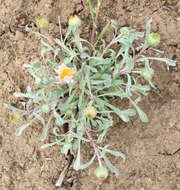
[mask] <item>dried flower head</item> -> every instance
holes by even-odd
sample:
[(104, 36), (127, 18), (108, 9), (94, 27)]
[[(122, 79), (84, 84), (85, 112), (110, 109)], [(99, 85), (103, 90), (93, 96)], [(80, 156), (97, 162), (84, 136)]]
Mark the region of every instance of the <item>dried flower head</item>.
[(86, 117), (91, 119), (95, 117), (96, 115), (96, 111), (94, 107), (90, 106), (86, 108), (85, 111), (85, 115)]
[(81, 22), (80, 18), (76, 15), (72, 16), (69, 18), (69, 26), (71, 27), (75, 27), (76, 28), (80, 27), (81, 23)]

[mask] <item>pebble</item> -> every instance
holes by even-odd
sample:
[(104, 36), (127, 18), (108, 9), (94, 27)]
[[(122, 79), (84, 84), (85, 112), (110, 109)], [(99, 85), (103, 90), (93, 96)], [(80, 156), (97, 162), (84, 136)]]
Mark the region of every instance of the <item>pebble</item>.
[(24, 34), (22, 32), (18, 31), (16, 31), (15, 38), (16, 41), (23, 40), (24, 38)]

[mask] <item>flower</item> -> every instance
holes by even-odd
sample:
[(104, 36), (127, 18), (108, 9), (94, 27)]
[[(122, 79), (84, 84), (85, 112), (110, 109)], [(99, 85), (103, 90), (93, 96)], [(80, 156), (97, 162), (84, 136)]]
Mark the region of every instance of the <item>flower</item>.
[(58, 69), (57, 71), (56, 69), (56, 72), (58, 75), (56, 79), (60, 82), (58, 83), (68, 83), (72, 82), (74, 77), (75, 69), (70, 68), (68, 67), (64, 64), (62, 64)]

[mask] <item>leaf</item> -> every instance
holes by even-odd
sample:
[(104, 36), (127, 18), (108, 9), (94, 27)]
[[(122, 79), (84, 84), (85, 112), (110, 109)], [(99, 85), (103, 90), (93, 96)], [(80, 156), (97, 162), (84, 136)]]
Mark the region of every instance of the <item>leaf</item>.
[(61, 46), (62, 49), (68, 54), (73, 57), (77, 56), (76, 55), (76, 53), (75, 52), (70, 50), (62, 41), (56, 38), (55, 40), (58, 45)]
[(37, 98), (35, 95), (27, 93), (15, 93), (13, 94), (14, 96), (20, 98), (18, 97), (23, 98), (33, 98), (31, 99), (36, 98)]
[(107, 132), (107, 129), (106, 129), (98, 136), (97, 143), (101, 143), (102, 142), (104, 137)]
[(126, 87), (126, 92), (127, 96), (130, 96), (128, 97), (132, 96), (131, 91), (131, 78), (129, 74), (127, 74), (128, 79)]
[(168, 59), (169, 58), (165, 58), (151, 57), (146, 57), (139, 59), (140, 61), (148, 59), (150, 60), (154, 60), (159, 61), (166, 62), (167, 65), (172, 66), (176, 66), (176, 61)]
[(28, 64), (27, 64), (22, 65), (26, 68), (32, 68), (32, 65)]
[(93, 7), (92, 0), (88, 0), (89, 7), (92, 20), (94, 26), (95, 24), (94, 21), (95, 23), (94, 18), (94, 11)]
[(90, 161), (85, 164), (80, 165), (80, 169), (84, 169), (90, 166), (93, 162), (96, 156), (95, 154), (91, 159)]
[(74, 163), (73, 168), (73, 169), (78, 170), (80, 169), (80, 140), (78, 140), (78, 148), (77, 157)]
[(46, 48), (42, 48), (41, 51), (41, 55), (44, 59), (44, 54), (52, 49)]
[(107, 156), (103, 156), (103, 158), (107, 166), (112, 173), (115, 173), (116, 176), (120, 175), (119, 174), (119, 170), (115, 167), (114, 167), (110, 161), (105, 157)]
[(129, 117), (130, 116), (134, 116), (135, 115), (135, 111), (133, 109), (121, 110), (118, 108), (117, 108), (114, 106), (108, 103), (105, 103), (108, 107), (112, 109), (114, 112), (115, 113), (125, 122), (128, 122), (130, 120)]
[(151, 31), (150, 25), (152, 21), (152, 18), (148, 20), (146, 24), (146, 33), (145, 42), (143, 47), (145, 50), (148, 44), (148, 38), (150, 34), (150, 29)]
[(54, 62), (56, 58), (59, 53), (60, 49), (61, 48), (57, 48), (56, 50), (55, 48), (54, 55)]
[(136, 84), (137, 85), (133, 85), (133, 89), (140, 93), (144, 95), (147, 95), (147, 91), (151, 90), (150, 89), (150, 86), (146, 85)]
[(148, 122), (148, 119), (146, 114), (140, 109), (136, 103), (136, 101), (134, 101), (130, 98), (128, 97), (130, 101), (136, 109), (142, 122)]
[(20, 136), (25, 128), (26, 128), (30, 125), (35, 121), (35, 118), (33, 119), (29, 122), (23, 125), (19, 128), (16, 130), (16, 136)]
[[(55, 126), (53, 129), (53, 132), (57, 137), (62, 136), (63, 136), (63, 134), (59, 134), (58, 135), (57, 130), (59, 127)], [(62, 126), (61, 125), (61, 127), (62, 127)]]
[(20, 109), (19, 109), (15, 107), (8, 104), (4, 104), (4, 106), (8, 109), (13, 110), (11, 111), (16, 111), (22, 113), (25, 111)]
[(98, 72), (96, 68), (86, 65), (86, 67), (85, 68), (90, 70), (95, 73), (97, 73)]
[(108, 22), (104, 27), (99, 36), (98, 37), (97, 41), (95, 42), (94, 47), (96, 46), (100, 39), (101, 40), (104, 36), (104, 35), (108, 29), (110, 24), (110, 22)]
[(110, 92), (108, 93), (102, 94), (97, 97), (109, 96), (112, 97), (117, 96), (118, 97), (123, 98), (127, 97), (126, 93), (118, 93), (114, 92)]
[(51, 122), (52, 116), (51, 116), (48, 121), (45, 127), (44, 128), (43, 132), (40, 138), (41, 141), (44, 141), (46, 138), (49, 126), (50, 122)]
[(56, 125), (61, 126), (66, 122), (61, 118), (61, 116), (55, 111), (54, 110), (54, 115), (56, 119)]
[(47, 47), (49, 50), (53, 50), (53, 48), (47, 43), (42, 39), (41, 40), (41, 44)]
[(84, 59), (89, 58), (89, 55), (87, 53), (83, 52), (84, 53), (81, 53), (80, 57), (82, 58), (80, 59)]
[(86, 142), (90, 142), (90, 140), (83, 137), (77, 133), (75, 133), (71, 131), (70, 132), (71, 136), (74, 138), (76, 138), (82, 140)]
[(26, 32), (30, 32), (34, 34), (39, 38), (44, 37), (42, 38), (47, 38), (47, 37), (43, 35), (38, 32), (34, 32), (31, 28), (29, 28), (27, 24), (25, 27)]
[(107, 149), (108, 145), (107, 145), (103, 148), (99, 148), (102, 149), (104, 151), (109, 153), (117, 157), (121, 157), (124, 161), (126, 158), (124, 154), (120, 152)]
[(41, 146), (42, 149), (53, 146), (53, 145), (60, 144), (61, 141), (56, 141), (56, 142), (44, 144)]
[(94, 62), (92, 62), (90, 61), (91, 64), (95, 66), (98, 65), (106, 65), (110, 64), (111, 60), (112, 59), (107, 59), (109, 58), (105, 59), (101, 57), (90, 57), (89, 60), (94, 60)]
[(43, 125), (44, 126), (45, 126), (45, 122), (43, 117), (42, 117), (38, 114), (35, 112), (33, 112), (33, 114), (36, 118), (36, 119), (40, 120)]
[(114, 21), (116, 20), (111, 20), (111, 26), (114, 28), (115, 32), (115, 36), (117, 33), (118, 27), (116, 22)]

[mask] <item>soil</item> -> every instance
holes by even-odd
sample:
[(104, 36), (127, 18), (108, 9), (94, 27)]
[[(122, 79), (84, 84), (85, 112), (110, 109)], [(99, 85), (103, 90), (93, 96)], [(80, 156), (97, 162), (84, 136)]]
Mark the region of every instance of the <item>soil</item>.
[[(58, 37), (59, 32), (58, 21), (58, 16), (61, 16), (62, 27), (63, 33), (65, 33), (69, 16), (75, 13), (79, 15), (83, 22), (82, 30), (84, 35), (88, 38), (92, 27), (90, 24), (90, 15), (88, 9), (88, 4), (86, 0), (12, 0), (0, 0), (0, 108), (1, 106), (0, 118), (0, 190), (56, 190), (54, 189), (70, 190), (180, 190), (180, 89), (180, 2), (176, 0), (104, 0), (101, 7), (98, 30), (102, 29), (105, 24), (108, 20), (113, 19), (117, 21), (119, 27), (126, 26), (141, 31), (145, 31), (145, 24), (148, 19), (152, 17), (153, 21), (151, 31), (158, 32), (161, 36), (161, 42), (158, 49), (165, 52), (162, 55), (153, 50), (149, 51), (156, 56), (163, 56), (177, 61), (177, 66), (168, 70), (164, 64), (156, 62), (152, 65), (156, 73), (153, 82), (157, 86), (157, 90), (151, 90), (149, 96), (144, 98), (141, 107), (147, 114), (149, 119), (148, 123), (144, 124), (137, 118), (133, 118), (131, 122), (126, 124), (115, 117), (115, 124), (108, 133), (104, 143), (109, 145), (114, 149), (123, 152), (126, 156), (126, 161), (122, 161), (121, 159), (109, 156), (112, 162), (120, 171), (120, 175), (116, 177), (112, 174), (103, 182), (97, 180), (93, 174), (93, 171), (97, 163), (94, 163), (89, 169), (80, 171), (75, 171), (70, 167), (64, 179), (62, 187), (55, 187), (56, 181), (59, 175), (68, 162), (68, 158), (61, 154), (58, 145), (47, 149), (41, 149), (40, 137), (41, 127), (40, 123), (35, 123), (33, 127), (29, 127), (19, 138), (14, 135), (16, 130), (20, 124), (12, 124), (9, 119), (10, 111), (5, 108), (3, 104), (6, 103), (22, 107), (22, 100), (16, 99), (13, 95), (14, 92), (24, 92), (27, 85), (32, 85), (32, 80), (26, 69), (22, 67), (24, 63), (30, 63), (39, 57), (40, 47), (40, 43), (34, 35), (27, 33), (19, 26), (24, 26), (28, 24), (36, 30), (35, 19), (41, 15), (45, 15), (49, 17), (51, 23), (54, 28), (51, 32), (54, 37)], [(82, 153), (82, 162), (88, 161), (90, 157), (89, 152), (93, 151), (90, 146), (84, 146)], [(112, 34), (111, 29), (107, 34), (106, 39), (108, 42)], [(50, 133), (48, 141), (53, 137)], [(120, 107), (122, 103), (118, 102)]]

